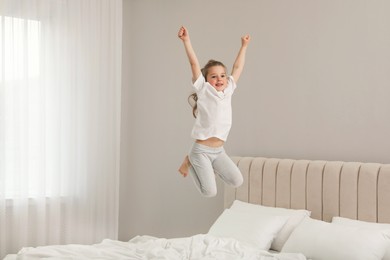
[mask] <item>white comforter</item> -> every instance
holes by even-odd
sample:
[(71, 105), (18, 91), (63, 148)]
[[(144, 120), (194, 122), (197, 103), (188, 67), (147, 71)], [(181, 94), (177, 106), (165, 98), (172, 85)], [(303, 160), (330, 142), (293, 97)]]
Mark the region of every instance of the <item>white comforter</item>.
[(233, 239), (223, 238), (219, 238), (209, 235), (195, 235), (195, 236), (184, 238), (166, 239), (147, 236), (138, 236), (127, 242), (112, 240), (107, 239), (98, 244), (92, 245), (62, 245), (31, 248), (23, 248), (18, 254), (4, 258), (7, 259), (135, 259), (139, 260), (154, 259), (180, 260), (187, 259), (195, 260), (202, 259), (209, 260), (213, 259), (234, 260), (238, 259), (257, 260), (305, 260), (306, 258), (300, 254), (272, 254), (268, 252), (240, 242)]

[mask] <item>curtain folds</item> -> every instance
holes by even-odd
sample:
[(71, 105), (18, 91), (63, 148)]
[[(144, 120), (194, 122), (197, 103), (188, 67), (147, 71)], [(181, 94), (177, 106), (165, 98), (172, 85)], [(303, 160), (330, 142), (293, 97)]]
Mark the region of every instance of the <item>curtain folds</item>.
[(117, 238), (118, 226), (119, 160), (122, 21), (122, 0), (0, 0), (0, 258), (9, 253), (15, 253), (23, 247), (53, 244), (76, 243), (88, 244), (98, 242), (105, 238)]

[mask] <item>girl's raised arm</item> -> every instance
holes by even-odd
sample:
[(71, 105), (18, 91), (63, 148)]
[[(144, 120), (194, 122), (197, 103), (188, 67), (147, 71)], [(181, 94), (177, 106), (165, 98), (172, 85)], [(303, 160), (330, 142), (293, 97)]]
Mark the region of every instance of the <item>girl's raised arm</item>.
[(236, 82), (237, 82), (241, 74), (244, 67), (245, 61), (246, 50), (250, 40), (250, 36), (248, 35), (246, 35), (241, 38), (241, 47), (239, 51), (233, 66), (232, 72), (231, 74)]
[(195, 82), (201, 74), (201, 69), (196, 55), (191, 43), (188, 31), (183, 25), (178, 32), (178, 36), (183, 42), (187, 56), (191, 66), (192, 76), (192, 81)]

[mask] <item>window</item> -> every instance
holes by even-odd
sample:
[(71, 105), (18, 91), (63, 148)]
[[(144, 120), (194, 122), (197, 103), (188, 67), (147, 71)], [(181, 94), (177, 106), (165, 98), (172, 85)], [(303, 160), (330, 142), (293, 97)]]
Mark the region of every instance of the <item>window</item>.
[[(0, 154), (4, 162), (1, 171), (0, 181), (5, 183), (5, 198), (12, 198), (19, 196), (21, 189), (26, 196), (34, 196), (38, 191), (39, 177), (41, 166), (42, 133), (43, 128), (42, 97), (39, 87), (40, 67), (40, 35), (41, 25), (40, 21), (4, 16), (0, 16), (0, 128), (0, 137), (4, 146)], [(27, 183), (20, 181), (28, 179)]]
[(0, 16), (0, 32), (1, 36), (0, 47), (1, 51), (0, 56), (1, 61), (0, 66), (0, 75), (3, 80), (7, 82), (22, 80), (27, 78), (30, 79), (37, 78), (39, 75), (40, 66), (39, 61), (39, 51), (40, 21), (10, 17), (4, 16), (5, 17)]

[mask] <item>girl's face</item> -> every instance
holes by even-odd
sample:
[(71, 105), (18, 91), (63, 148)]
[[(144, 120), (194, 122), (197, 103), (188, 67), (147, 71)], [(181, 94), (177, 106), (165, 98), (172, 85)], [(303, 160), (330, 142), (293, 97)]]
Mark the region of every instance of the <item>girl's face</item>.
[(212, 85), (217, 91), (222, 91), (226, 88), (227, 84), (227, 77), (225, 69), (223, 66), (213, 66), (208, 69), (208, 71), (206, 81)]

